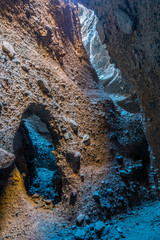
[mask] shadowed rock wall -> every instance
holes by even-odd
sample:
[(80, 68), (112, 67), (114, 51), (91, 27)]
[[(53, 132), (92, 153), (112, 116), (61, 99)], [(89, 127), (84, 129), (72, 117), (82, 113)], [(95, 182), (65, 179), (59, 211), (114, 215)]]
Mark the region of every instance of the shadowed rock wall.
[(111, 59), (122, 72), (133, 84), (144, 112), (145, 112), (146, 130), (146, 135), (157, 161), (156, 159), (154, 163), (156, 167), (159, 167), (159, 161), (160, 149), (159, 145), (160, 139), (160, 41), (159, 43), (160, 35), (160, 5), (158, 0), (154, 1), (148, 0), (139, 1), (125, 0), (105, 0), (101, 1), (87, 0), (80, 0), (79, 2), (94, 10), (104, 28), (105, 36), (105, 40)]

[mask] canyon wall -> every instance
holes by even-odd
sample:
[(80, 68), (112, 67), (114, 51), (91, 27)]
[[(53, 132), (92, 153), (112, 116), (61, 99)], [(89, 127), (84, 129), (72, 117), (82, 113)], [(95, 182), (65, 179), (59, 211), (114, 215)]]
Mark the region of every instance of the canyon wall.
[(104, 42), (105, 37), (103, 27), (94, 12), (94, 11), (87, 8), (80, 4), (79, 3), (78, 8), (79, 16), (81, 25), (81, 29), (82, 39), (84, 46), (92, 64), (99, 78), (99, 79), (103, 86), (105, 91), (112, 100), (117, 107), (119, 111), (127, 114), (127, 112), (134, 113), (140, 113), (140, 107), (139, 102), (134, 89), (132, 85), (128, 79), (122, 75), (119, 69), (115, 68), (114, 64), (110, 64), (110, 57), (105, 43)]
[[(146, 200), (157, 199), (158, 191), (153, 180), (154, 172), (150, 172), (150, 159), (147, 142), (142, 127), (142, 119), (132, 119), (127, 116), (121, 117), (110, 97), (107, 96), (90, 62), (82, 42), (78, 14), (78, 9), (74, 4), (59, 0), (13, 0), (1, 0), (0, 5), (0, 142), (0, 234), (0, 238), (9, 237), (16, 240), (29, 239), (57, 239), (58, 229), (62, 230), (61, 238), (58, 234), (58, 239), (64, 239), (63, 231), (66, 227), (65, 239), (76, 234), (75, 228), (76, 220), (84, 216), (82, 220), (91, 224), (100, 219), (105, 221), (114, 215), (131, 208)], [(114, 41), (108, 48), (115, 63), (118, 56), (119, 68), (126, 67), (126, 71), (130, 70), (129, 66), (130, 62), (125, 61), (125, 53), (130, 57), (129, 50), (119, 56), (120, 47), (115, 40), (115, 36), (110, 33)], [(96, 232), (89, 231), (87, 239), (96, 239)], [(125, 35), (121, 32), (119, 40), (123, 44)], [(127, 35), (125, 44), (133, 39)], [(104, 231), (103, 240), (107, 236)]]
[(79, 2), (85, 5), (85, 6), (94, 10), (104, 29), (105, 35), (104, 42), (107, 46), (111, 60), (133, 84), (142, 107), (145, 114), (146, 130), (147, 138), (154, 154), (157, 158), (154, 162), (155, 167), (160, 167), (159, 161), (160, 149), (159, 145), (160, 139), (160, 41), (159, 43), (160, 35), (160, 5), (158, 0), (154, 1), (146, 0), (140, 1), (122, 0), (105, 0), (101, 1), (87, 0), (80, 0)]

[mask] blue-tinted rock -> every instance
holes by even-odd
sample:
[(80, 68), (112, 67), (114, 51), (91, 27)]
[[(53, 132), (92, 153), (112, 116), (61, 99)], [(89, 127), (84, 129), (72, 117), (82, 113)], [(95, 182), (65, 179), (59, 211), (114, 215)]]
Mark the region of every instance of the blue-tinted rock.
[(48, 199), (53, 199), (53, 201), (55, 201), (59, 199), (59, 196), (57, 191), (55, 191), (54, 180), (55, 179), (60, 176), (57, 176), (57, 172), (48, 170), (49, 169), (43, 168), (36, 168), (36, 176), (34, 178), (32, 186), (30, 186), (29, 191), (28, 191), (30, 195), (33, 195), (34, 193), (38, 193), (39, 195), (44, 197)]
[(85, 215), (81, 214), (79, 215), (78, 216), (76, 220), (77, 227), (78, 226), (82, 226), (82, 225), (84, 221)]
[(86, 216), (85, 217), (85, 221), (87, 224), (90, 223), (91, 219), (88, 215)]
[(86, 233), (87, 232), (83, 229), (78, 229), (75, 235), (75, 239), (78, 240), (84, 240)]
[(87, 225), (87, 228), (90, 230), (94, 230), (94, 224), (89, 224), (91, 225)]
[(124, 163), (123, 162), (123, 156), (122, 155), (118, 155), (116, 158), (117, 162), (120, 164)]
[(113, 195), (114, 192), (113, 189), (109, 188), (108, 187), (107, 192), (109, 196)]
[(128, 177), (128, 172), (124, 170), (121, 170), (120, 172), (120, 176), (126, 178)]
[(100, 197), (101, 199), (99, 191), (96, 191), (93, 195), (93, 197), (96, 202), (100, 202)]
[(99, 235), (101, 235), (105, 227), (105, 225), (102, 221), (98, 221), (97, 223), (96, 221), (95, 228), (95, 232)]

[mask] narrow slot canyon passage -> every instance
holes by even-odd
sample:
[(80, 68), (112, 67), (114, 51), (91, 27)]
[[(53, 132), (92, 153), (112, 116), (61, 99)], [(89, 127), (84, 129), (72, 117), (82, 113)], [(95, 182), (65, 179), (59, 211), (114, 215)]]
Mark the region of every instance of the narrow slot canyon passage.
[(138, 240), (160, 240), (160, 234), (159, 221), (160, 217), (159, 140), (159, 105), (160, 101), (159, 88), (160, 77), (159, 72), (159, 18), (160, 14), (158, 1), (145, 0), (141, 2), (129, 0), (125, 1), (117, 0), (110, 1), (80, 0), (21, 0), (13, 1), (0, 1), (0, 179), (0, 240), (113, 240), (117, 239)]

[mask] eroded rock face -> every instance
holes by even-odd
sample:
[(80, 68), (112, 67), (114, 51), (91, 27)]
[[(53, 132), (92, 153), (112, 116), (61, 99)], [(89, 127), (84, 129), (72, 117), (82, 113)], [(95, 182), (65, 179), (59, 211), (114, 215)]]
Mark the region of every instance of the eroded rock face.
[(5, 185), (7, 178), (8, 180), (9, 175), (13, 169), (14, 167), (14, 161), (15, 157), (14, 154), (12, 154), (0, 148), (0, 195)]
[[(102, 98), (104, 93), (83, 47), (80, 34), (78, 14), (76, 7), (72, 4), (57, 0), (21, 1), (0, 1), (0, 21), (1, 25), (0, 44), (1, 77), (0, 82), (0, 97), (2, 103), (0, 125), (0, 145), (13, 152), (13, 142), (19, 149), (14, 148), (16, 155), (16, 162), (21, 174), (16, 170), (10, 180), (3, 201), (3, 209), (0, 207), (1, 233), (2, 237), (10, 236), (19, 240), (27, 238), (34, 239), (54, 239), (57, 229), (57, 222), (64, 228), (63, 219), (66, 223), (66, 228), (76, 223), (77, 215), (81, 213), (88, 215), (91, 220), (98, 221), (99, 215), (105, 222), (107, 218), (139, 203), (144, 197), (148, 198), (155, 194), (155, 187), (151, 193), (151, 184), (147, 184), (143, 177), (140, 182), (129, 177), (136, 171), (144, 172), (142, 168), (143, 160), (141, 155), (135, 159), (124, 156), (125, 151), (120, 148), (119, 136), (123, 137), (119, 116), (111, 99)], [(62, 202), (55, 207), (50, 203), (52, 198), (42, 199), (42, 192), (31, 197), (35, 204), (29, 200), (24, 188), (22, 177), (26, 178), (27, 170), (26, 158), (33, 166), (37, 165), (37, 171), (36, 176), (34, 170), (30, 172), (36, 177), (32, 179), (34, 190), (38, 189), (36, 185), (41, 186), (45, 189), (53, 184), (53, 170), (58, 166), (62, 174)], [(15, 49), (15, 60), (10, 59), (1, 49), (2, 44), (6, 39)], [(24, 134), (15, 142), (15, 135), (22, 121)], [(74, 155), (69, 164), (66, 160), (66, 155), (70, 150), (74, 151)], [(46, 126), (42, 125), (34, 126), (38, 119), (32, 116), (37, 115)], [(39, 78), (45, 80), (45, 86), (39, 87), (38, 82)], [(23, 154), (24, 146), (27, 154), (33, 153), (28, 158)], [(72, 168), (75, 159), (76, 165), (76, 175)], [(124, 155), (117, 161), (120, 149)], [(49, 95), (45, 92), (43, 87), (49, 87)], [(52, 137), (55, 149), (49, 143)], [(98, 200), (93, 196), (96, 191), (98, 192)], [(79, 235), (84, 238), (85, 233)], [(92, 237), (88, 232), (88, 238)], [(73, 234), (69, 234), (72, 239)]]
[(160, 111), (159, 107), (160, 99), (160, 72), (159, 49), (160, 23), (159, 19), (160, 15), (159, 0), (153, 1), (149, 0), (139, 1), (126, 0), (128, 1), (114, 0), (97, 1), (91, 0), (81, 0), (80, 2), (89, 8), (93, 9), (103, 25), (105, 34), (105, 40), (111, 59), (116, 65), (127, 77), (132, 83), (140, 100), (142, 108), (145, 113), (146, 129), (147, 138), (152, 148), (153, 152), (157, 158), (157, 162), (155, 162), (156, 167), (159, 167), (159, 160), (160, 150), (159, 146), (160, 138), (160, 126), (159, 122), (160, 116)]

